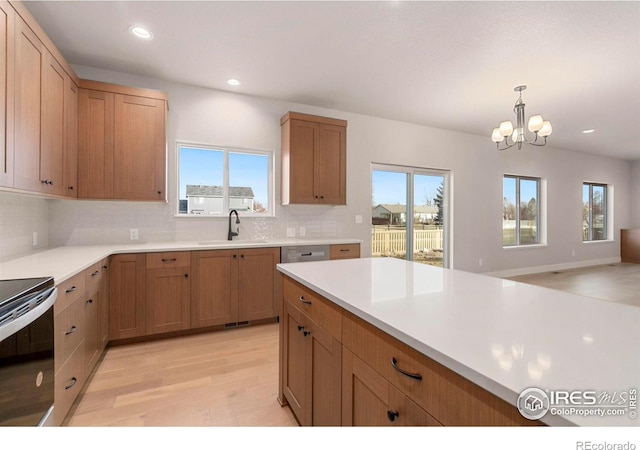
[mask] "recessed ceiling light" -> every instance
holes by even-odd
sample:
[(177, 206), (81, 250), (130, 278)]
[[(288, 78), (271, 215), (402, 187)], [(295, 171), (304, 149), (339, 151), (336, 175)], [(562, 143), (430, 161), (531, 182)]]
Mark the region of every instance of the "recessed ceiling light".
[(596, 130), (592, 129), (585, 129), (587, 130), (583, 130), (582, 133), (585, 134), (589, 134), (594, 132)]
[(148, 40), (152, 40), (153, 36), (152, 32), (143, 27), (137, 26), (130, 26), (129, 28), (129, 32), (133, 35), (141, 39)]
[(228, 79), (227, 82), (228, 84), (233, 86), (237, 86), (241, 84), (239, 80), (232, 78), (230, 79)]

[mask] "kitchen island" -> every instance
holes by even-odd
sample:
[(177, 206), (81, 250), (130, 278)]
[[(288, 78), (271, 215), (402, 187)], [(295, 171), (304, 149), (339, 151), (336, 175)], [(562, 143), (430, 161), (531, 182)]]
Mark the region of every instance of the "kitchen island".
[[(377, 391), (385, 390), (381, 401), (392, 400), (399, 393), (405, 395), (406, 415), (415, 410), (428, 415), (420, 423), (468, 425), (473, 423), (456, 423), (456, 417), (476, 417), (450, 414), (445, 394), (440, 405), (434, 404), (438, 387), (450, 379), (454, 385), (449, 407), (457, 412), (468, 407), (479, 408), (481, 420), (496, 407), (502, 411), (490, 424), (521, 424), (513, 414), (518, 397), (524, 389), (537, 387), (551, 397), (550, 409), (538, 422), (549, 425), (605, 426), (639, 426), (635, 396), (640, 383), (640, 308), (467, 272), (438, 268), (390, 258), (365, 259), (279, 264), (277, 269), (285, 276), (281, 334), (284, 342), (281, 351), (281, 403), (289, 403), (301, 424), (312, 424), (314, 415), (322, 416), (324, 409), (336, 411), (336, 403), (340, 403), (341, 424), (351, 424), (360, 409), (375, 410)], [(334, 364), (308, 386), (298, 387), (294, 379), (303, 366), (296, 366), (296, 357), (313, 360), (310, 364)], [(415, 394), (413, 385), (428, 384), (430, 373), (442, 378), (424, 392)], [(308, 355), (296, 342), (298, 330), (303, 338), (320, 337), (307, 347)], [(390, 423), (400, 419), (397, 407), (386, 410)], [(354, 399), (358, 390), (366, 393), (364, 405), (357, 406)], [(367, 372), (357, 382), (352, 367), (360, 367)], [(579, 415), (587, 410), (601, 410), (603, 415)], [(408, 356), (424, 359), (421, 364), (413, 364)], [(391, 367), (389, 355), (396, 361), (398, 367)], [(321, 405), (303, 405), (317, 399)], [(424, 381), (410, 378), (424, 375)], [(363, 387), (370, 379), (369, 392)], [(426, 367), (421, 375), (416, 367)], [(392, 378), (401, 372), (397, 382)]]

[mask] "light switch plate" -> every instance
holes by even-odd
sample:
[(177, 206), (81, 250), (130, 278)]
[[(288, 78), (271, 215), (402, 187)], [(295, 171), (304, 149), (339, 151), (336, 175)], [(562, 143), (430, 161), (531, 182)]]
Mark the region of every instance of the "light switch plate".
[(139, 234), (138, 229), (130, 229), (130, 240), (138, 240), (139, 238)]
[(300, 227), (299, 232), (300, 236), (305, 236), (306, 231), (305, 228), (306, 227)]
[(355, 222), (356, 224), (360, 224), (363, 223), (363, 216), (361, 215), (355, 215)]

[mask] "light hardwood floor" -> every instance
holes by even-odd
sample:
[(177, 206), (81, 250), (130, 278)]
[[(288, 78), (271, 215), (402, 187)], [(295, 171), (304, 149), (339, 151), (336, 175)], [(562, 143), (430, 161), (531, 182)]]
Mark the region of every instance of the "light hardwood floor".
[(147, 342), (109, 347), (83, 394), (79, 399), (64, 424), (72, 426), (298, 426), (288, 407), (281, 407), (277, 400), (278, 372), (278, 324), (274, 323)]
[(577, 294), (640, 307), (640, 264), (620, 263), (614, 264), (602, 265), (566, 270), (511, 277), (509, 279)]

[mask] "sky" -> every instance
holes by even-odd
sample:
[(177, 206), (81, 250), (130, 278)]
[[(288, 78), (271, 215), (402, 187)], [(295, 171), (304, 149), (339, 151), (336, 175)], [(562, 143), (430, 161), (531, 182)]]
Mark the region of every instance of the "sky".
[[(374, 170), (372, 173), (372, 186), (373, 194), (372, 205), (385, 204), (406, 204), (406, 186), (408, 174), (396, 172), (378, 171)], [(443, 179), (443, 176), (431, 176), (416, 174), (414, 177), (414, 204), (419, 205), (425, 205), (427, 198), (432, 199), (435, 197), (437, 190)]]
[[(537, 192), (536, 181), (523, 179), (522, 178), (520, 186), (520, 197), (521, 203), (523, 202), (528, 203), (532, 198), (536, 198)], [(503, 185), (503, 197), (506, 197), (511, 204), (516, 204), (516, 178), (505, 178)]]

